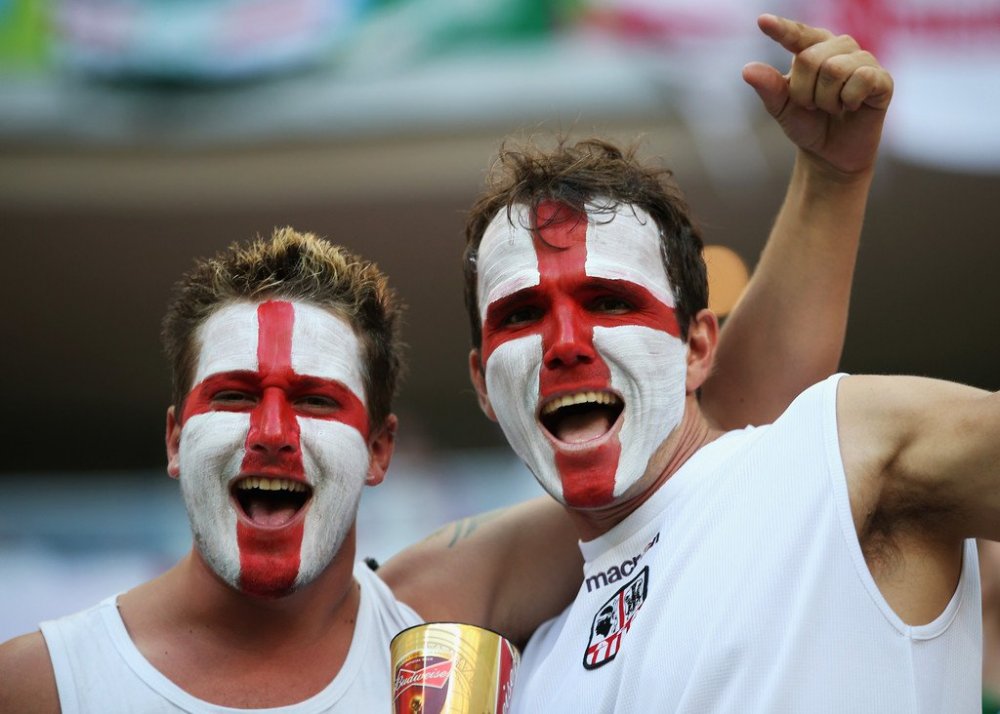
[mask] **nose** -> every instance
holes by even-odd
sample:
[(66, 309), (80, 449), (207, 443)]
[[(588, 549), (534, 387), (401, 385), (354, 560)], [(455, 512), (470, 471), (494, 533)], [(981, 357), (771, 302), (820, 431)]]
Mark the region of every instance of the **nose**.
[(551, 369), (560, 366), (570, 366), (580, 363), (588, 363), (593, 361), (595, 357), (592, 335), (592, 327), (576, 306), (569, 304), (561, 304), (552, 309), (547, 320), (549, 324), (543, 336), (543, 360), (546, 367)]
[(278, 389), (265, 389), (260, 401), (252, 411), (250, 429), (247, 439), (247, 449), (262, 455), (275, 456), (286, 456), (299, 452), (299, 426), (293, 410), (284, 393)]

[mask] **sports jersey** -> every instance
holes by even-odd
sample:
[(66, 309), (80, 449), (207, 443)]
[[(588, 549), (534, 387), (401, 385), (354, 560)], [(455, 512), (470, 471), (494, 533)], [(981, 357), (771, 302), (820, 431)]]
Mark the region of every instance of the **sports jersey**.
[(293, 705), (252, 710), (225, 707), (203, 701), (186, 692), (163, 675), (146, 660), (130, 639), (116, 605), (117, 597), (111, 597), (84, 611), (53, 621), (43, 622), (40, 627), (46, 641), (54, 670), (62, 714), (132, 714), (136, 713), (245, 714), (252, 712), (274, 714), (316, 714), (323, 712), (354, 714), (361, 712), (390, 712), (392, 688), (389, 655), (389, 641), (400, 630), (423, 621), (410, 607), (395, 600), (389, 588), (362, 562), (354, 567), (354, 577), (359, 581), (361, 594), (354, 634), (349, 652), (338, 674), (323, 690), (308, 699)]
[(951, 600), (935, 621), (917, 627), (905, 624), (883, 598), (866, 564), (854, 526), (836, 429), (837, 376), (806, 390), (773, 425), (728, 432), (695, 453), (662, 487), (621, 523), (597, 539), (580, 544), (585, 560), (583, 584), (572, 606), (537, 630), (526, 649), (516, 681), (513, 712), (704, 714), (708, 712), (972, 714), (981, 706), (981, 620), (977, 554), (974, 541), (965, 542), (961, 577)]

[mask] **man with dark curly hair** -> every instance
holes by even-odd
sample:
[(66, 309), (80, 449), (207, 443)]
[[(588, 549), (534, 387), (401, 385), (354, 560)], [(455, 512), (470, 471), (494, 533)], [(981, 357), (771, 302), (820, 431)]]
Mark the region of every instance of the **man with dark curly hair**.
[[(472, 210), (467, 229), (466, 296), (474, 336), (469, 369), (482, 407), (546, 491), (567, 509), (581, 540), (584, 580), (572, 605), (536, 631), (526, 648), (512, 709), (519, 714), (655, 712), (973, 712), (979, 710), (982, 658), (980, 602), (975, 537), (1000, 540), (1000, 395), (926, 378), (835, 375), (805, 389), (787, 408), (784, 390), (803, 376), (782, 342), (746, 311), (732, 318), (771, 347), (745, 348), (737, 357), (762, 358), (758, 366), (732, 364), (733, 351), (716, 366), (719, 324), (708, 308), (701, 239), (677, 190), (631, 153), (601, 140), (501, 152), (488, 191)], [(880, 127), (893, 90), (891, 76), (850, 38), (764, 15), (760, 28), (796, 55), (788, 78), (767, 66), (749, 65), (743, 73), (799, 149), (795, 175), (808, 178), (799, 199), (809, 237), (858, 232), (861, 216), (835, 208), (871, 180)], [(779, 326), (798, 319), (797, 335), (823, 333), (844, 320), (809, 284), (844, 269), (844, 256), (812, 247), (813, 271), (775, 265), (772, 241), (757, 271), (786, 270), (784, 302), (820, 303), (817, 310), (774, 312)], [(715, 396), (736, 394), (775, 420), (765, 426), (739, 409), (715, 411)], [(748, 370), (785, 370), (787, 380), (768, 396), (776, 381), (747, 379)], [(742, 386), (699, 394), (739, 373)], [(760, 309), (761, 292), (746, 295)], [(780, 279), (765, 287), (780, 295)]]

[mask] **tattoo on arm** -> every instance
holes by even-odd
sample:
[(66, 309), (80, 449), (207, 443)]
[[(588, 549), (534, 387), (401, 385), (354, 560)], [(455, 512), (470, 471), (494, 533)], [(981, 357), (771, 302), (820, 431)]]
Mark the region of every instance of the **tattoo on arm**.
[(449, 524), (437, 530), (428, 537), (428, 541), (434, 539), (447, 533), (450, 533), (450, 539), (446, 547), (451, 548), (455, 546), (458, 542), (471, 536), (481, 524), (494, 519), (502, 513), (503, 509), (498, 510), (466, 518), (460, 520)]

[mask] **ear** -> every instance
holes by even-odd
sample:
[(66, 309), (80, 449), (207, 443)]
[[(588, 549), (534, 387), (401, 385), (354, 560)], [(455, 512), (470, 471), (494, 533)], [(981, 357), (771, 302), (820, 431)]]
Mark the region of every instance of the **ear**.
[(179, 446), (181, 427), (175, 416), (175, 410), (174, 406), (170, 406), (167, 411), (166, 418), (166, 432), (165, 437), (167, 458), (168, 457), (167, 471), (170, 476), (175, 479), (179, 477)]
[(369, 437), (368, 448), (370, 457), (368, 471), (365, 481), (366, 485), (373, 486), (380, 484), (383, 480), (388, 469), (394, 450), (398, 420), (395, 414), (389, 414), (384, 423), (374, 434)]
[(686, 393), (693, 393), (702, 386), (711, 372), (718, 340), (719, 325), (716, 315), (708, 309), (701, 309), (689, 323), (687, 343), (688, 349), (687, 362)]
[(486, 386), (482, 363), (479, 350), (474, 349), (470, 351), (469, 360), (469, 364), (470, 378), (476, 392), (479, 404), (481, 409), (488, 418), (495, 422), (497, 419), (490, 402), (487, 391)]

